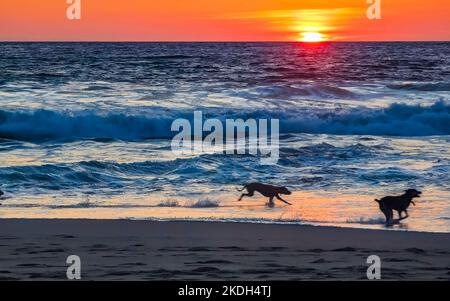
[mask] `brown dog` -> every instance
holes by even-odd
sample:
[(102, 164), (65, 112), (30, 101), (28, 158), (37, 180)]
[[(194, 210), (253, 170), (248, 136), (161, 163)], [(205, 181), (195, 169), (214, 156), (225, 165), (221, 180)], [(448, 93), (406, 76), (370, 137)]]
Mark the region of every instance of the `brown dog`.
[[(386, 218), (386, 224), (391, 224), (393, 220), (393, 210), (398, 211), (399, 220), (405, 219), (409, 217), (407, 210), (411, 203), (415, 205), (414, 201), (412, 199), (416, 197), (419, 198), (422, 192), (414, 189), (407, 189), (403, 195), (397, 196), (386, 196), (379, 200), (375, 199), (376, 202), (378, 202), (380, 210), (382, 211)], [(402, 217), (402, 212), (405, 212), (406, 216)]]
[(238, 188), (238, 191), (244, 191), (242, 190), (247, 189), (247, 194), (243, 193), (237, 201), (241, 201), (244, 196), (253, 197), (255, 190), (264, 196), (269, 198), (269, 205), (272, 206), (274, 205), (273, 199), (276, 198), (281, 201), (289, 205), (293, 205), (292, 204), (282, 199), (279, 194), (291, 195), (290, 194), (292, 193), (285, 187), (281, 187), (259, 183), (249, 183), (251, 184), (247, 184), (240, 190)]

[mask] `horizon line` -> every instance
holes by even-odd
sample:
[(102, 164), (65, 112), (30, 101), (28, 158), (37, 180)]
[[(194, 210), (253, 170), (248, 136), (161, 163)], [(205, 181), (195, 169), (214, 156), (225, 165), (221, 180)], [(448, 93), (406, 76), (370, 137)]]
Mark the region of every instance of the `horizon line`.
[(308, 42), (302, 41), (290, 41), (288, 40), (284, 41), (278, 40), (272, 41), (268, 40), (264, 41), (255, 40), (257, 41), (247, 40), (238, 41), (222, 40), (224, 41), (216, 40), (156, 40), (0, 40), (0, 43), (69, 43), (299, 43), (310, 44), (333, 43), (399, 43), (403, 42), (416, 43), (425, 43), (450, 42), (450, 38), (449, 40), (359, 40), (351, 41), (353, 40), (331, 41)]

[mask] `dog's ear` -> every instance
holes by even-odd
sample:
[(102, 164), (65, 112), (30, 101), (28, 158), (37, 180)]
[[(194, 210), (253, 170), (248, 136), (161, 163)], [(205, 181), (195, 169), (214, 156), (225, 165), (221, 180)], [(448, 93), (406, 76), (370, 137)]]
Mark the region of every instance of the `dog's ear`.
[(411, 189), (407, 189), (409, 190), (405, 190), (405, 195), (411, 196), (414, 195), (414, 191)]

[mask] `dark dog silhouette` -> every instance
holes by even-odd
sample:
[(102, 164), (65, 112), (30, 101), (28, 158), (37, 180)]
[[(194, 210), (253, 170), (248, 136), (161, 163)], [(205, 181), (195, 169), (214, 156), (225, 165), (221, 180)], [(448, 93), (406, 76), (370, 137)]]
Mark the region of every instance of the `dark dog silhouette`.
[(241, 190), (238, 189), (238, 191), (244, 191), (242, 190), (247, 189), (247, 194), (243, 193), (237, 201), (241, 201), (244, 196), (253, 197), (255, 190), (264, 196), (269, 198), (269, 205), (272, 206), (274, 205), (273, 199), (276, 198), (281, 201), (289, 205), (293, 205), (292, 204), (284, 200), (280, 197), (280, 194), (290, 195), (292, 193), (285, 187), (281, 187), (259, 183), (249, 183), (244, 186)]
[[(382, 211), (386, 218), (386, 224), (388, 225), (393, 222), (393, 210), (397, 211), (400, 221), (409, 217), (407, 210), (411, 203), (415, 205), (413, 198), (419, 198), (422, 192), (415, 189), (407, 189), (403, 195), (397, 196), (387, 196), (380, 199), (381, 200), (375, 199), (375, 200), (379, 205), (380, 210)], [(402, 217), (402, 212), (405, 212), (406, 216)]]

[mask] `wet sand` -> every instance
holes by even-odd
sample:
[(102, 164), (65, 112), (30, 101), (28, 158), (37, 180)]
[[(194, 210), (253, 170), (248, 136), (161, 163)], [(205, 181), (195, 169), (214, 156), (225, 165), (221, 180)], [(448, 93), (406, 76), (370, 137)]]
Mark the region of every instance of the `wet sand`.
[(78, 255), (81, 259), (81, 275), (83, 280), (365, 280), (368, 255), (378, 255), (381, 259), (381, 277), (386, 280), (450, 280), (450, 234), (303, 226), (238, 223), (203, 222), (178, 222), (115, 220), (61, 219), (2, 219), (0, 223), (0, 280), (66, 280), (66, 258), (70, 255)]

